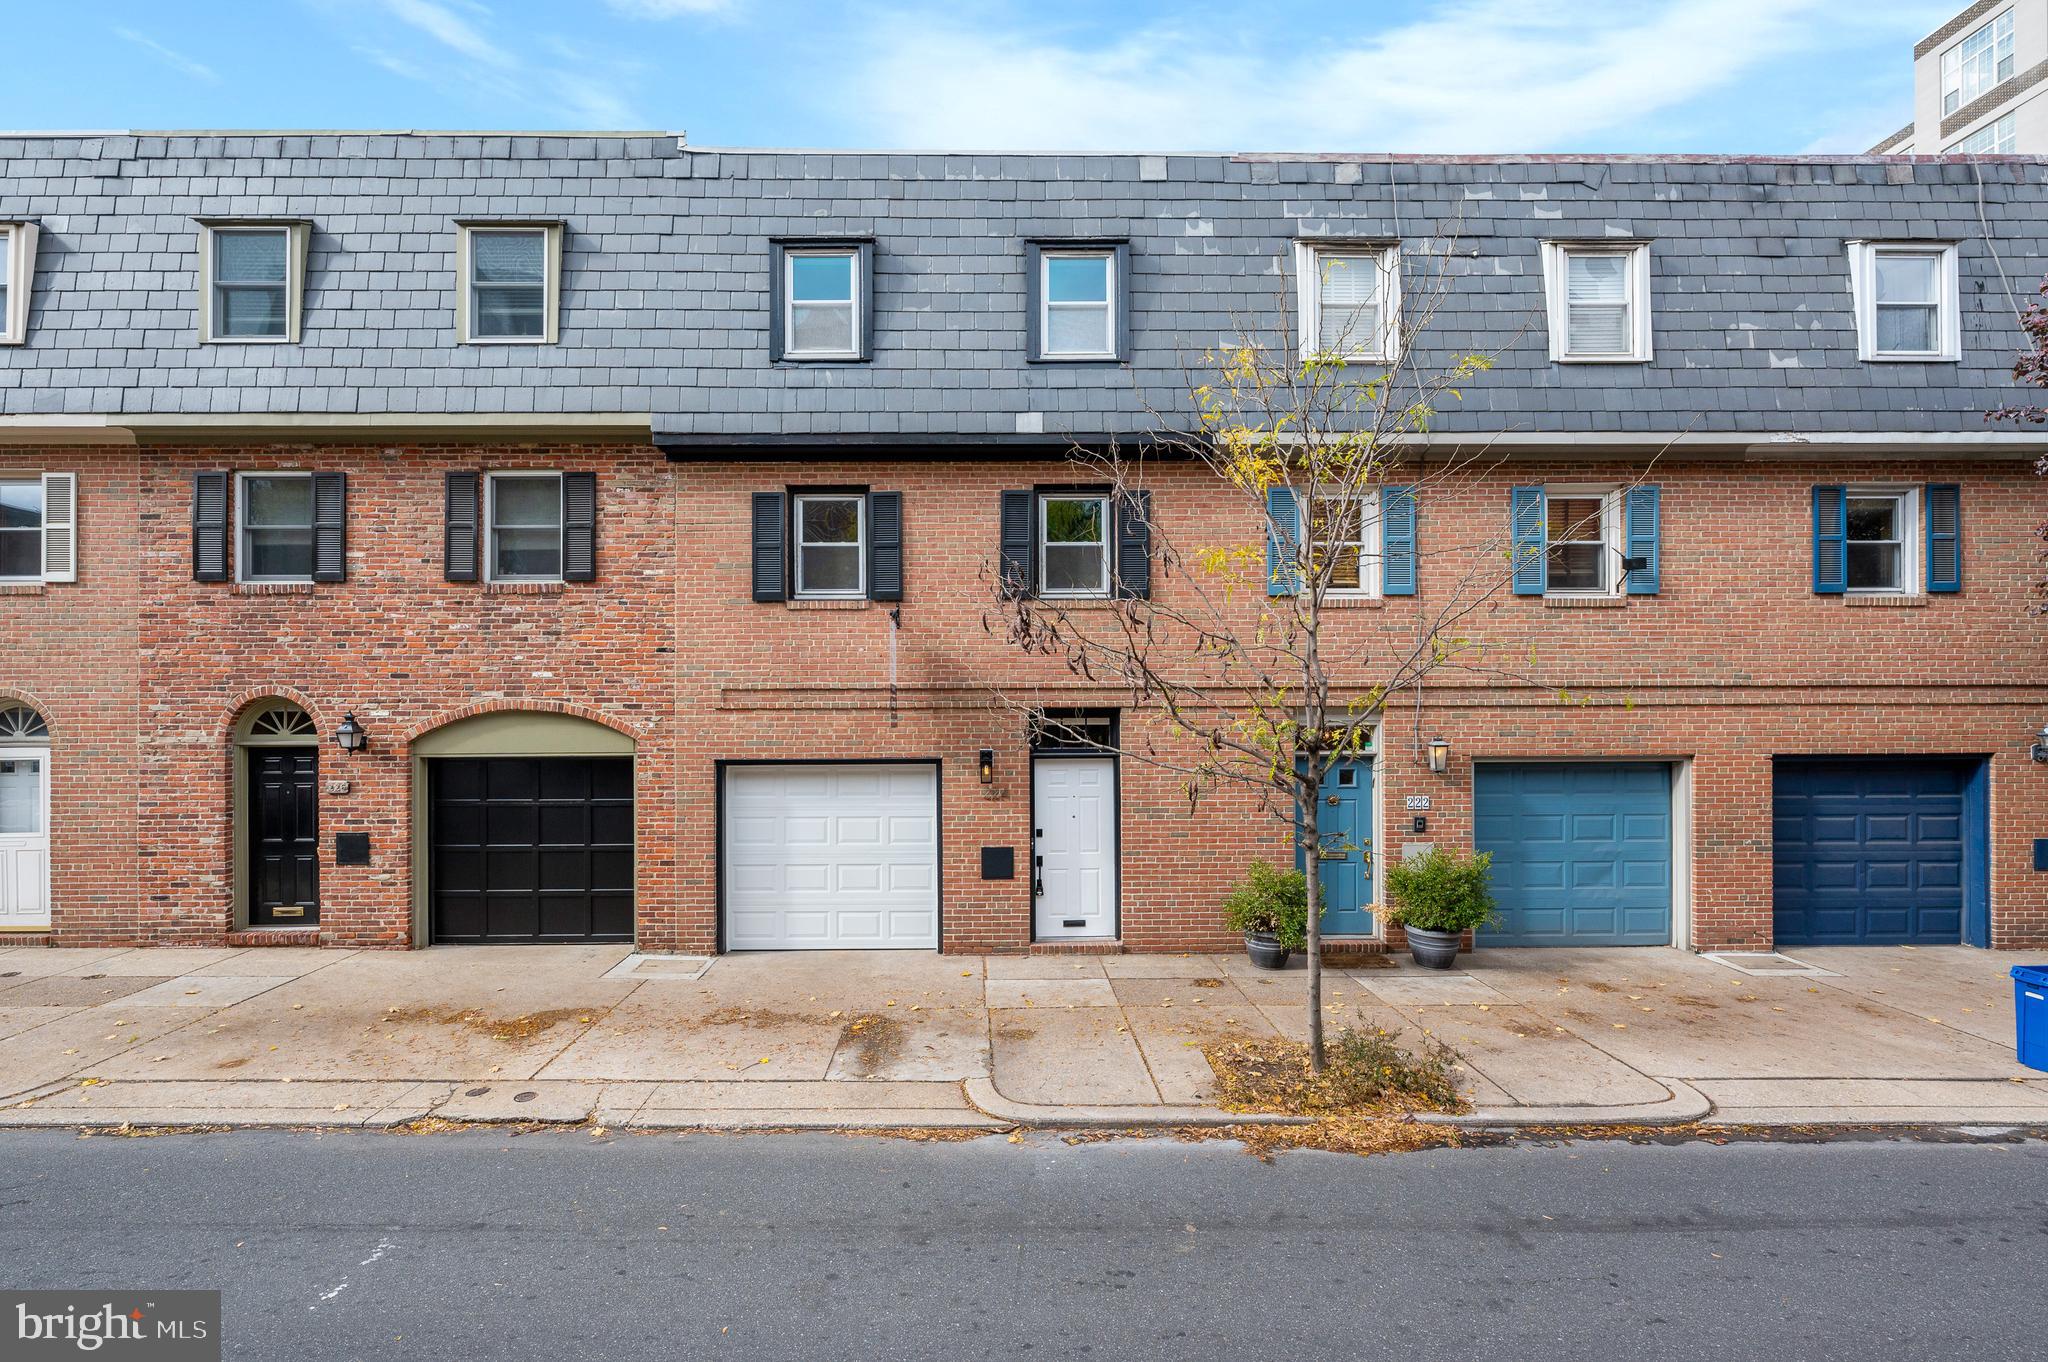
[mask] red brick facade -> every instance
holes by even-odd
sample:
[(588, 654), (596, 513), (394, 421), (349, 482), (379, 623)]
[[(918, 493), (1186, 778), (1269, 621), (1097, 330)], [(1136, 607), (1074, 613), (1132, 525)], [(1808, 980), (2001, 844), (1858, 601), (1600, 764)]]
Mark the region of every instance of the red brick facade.
[[(349, 784), (321, 797), (321, 942), (402, 947), (415, 942), (412, 740), (468, 714), (511, 708), (573, 713), (636, 740), (637, 935), (644, 949), (708, 951), (718, 943), (718, 764), (746, 760), (912, 758), (941, 762), (943, 941), (948, 950), (1021, 950), (1031, 946), (1030, 879), (982, 881), (979, 849), (1006, 845), (1028, 860), (1031, 766), (1023, 719), (990, 693), (1115, 708), (1118, 690), (1078, 685), (1056, 662), (1019, 656), (992, 618), (985, 574), (995, 558), (1000, 490), (1075, 479), (1058, 461), (670, 462), (651, 447), (365, 447), (4, 450), (0, 470), (80, 473), (79, 581), (0, 593), (9, 642), (0, 693), (37, 707), (51, 723), (54, 939), (62, 943), (220, 943), (234, 927), (232, 731), (249, 703), (272, 696), (302, 704), (324, 737), (351, 711), (371, 733), (368, 751), (345, 757), (323, 741), (321, 778)], [(1382, 844), (1470, 841), (1473, 761), (1503, 758), (1652, 758), (1677, 762), (1691, 873), (1679, 875), (1685, 938), (1698, 948), (1771, 944), (1772, 756), (1938, 754), (1989, 758), (1991, 924), (1996, 947), (2048, 946), (2048, 878), (2032, 870), (2032, 838), (2048, 833), (2048, 771), (2028, 761), (2027, 737), (2048, 718), (2040, 620), (2027, 612), (2048, 488), (2021, 462), (1770, 463), (1662, 463), (1662, 590), (1609, 609), (1573, 609), (1502, 593), (1466, 622), (1466, 632), (1570, 689), (1572, 698), (1447, 670), (1387, 718), (1377, 765)], [(1121, 775), (1121, 940), (1127, 950), (1226, 948), (1217, 902), (1251, 857), (1287, 855), (1279, 825), (1227, 792), (1189, 812), (1179, 776), (1127, 759)], [(347, 582), (281, 589), (192, 580), (191, 483), (195, 471), (342, 468), (349, 474)], [(1962, 484), (1964, 590), (1882, 608), (1811, 593), (1810, 486), (1857, 481)], [(452, 469), (593, 469), (598, 481), (598, 579), (546, 587), (447, 582), (442, 571), (443, 475)], [(903, 493), (904, 602), (755, 603), (749, 590), (749, 494), (807, 484)], [(1466, 552), (1500, 539), (1511, 484), (1627, 480), (1620, 465), (1520, 464), (1421, 499), (1421, 594), (1344, 610), (1329, 628), (1336, 645), (1380, 660), (1413, 633)], [(1153, 471), (1154, 515), (1182, 548), (1249, 541), (1243, 506), (1188, 467)], [(333, 864), (334, 833), (369, 833), (369, 866)], [(1449, 772), (1429, 774), (1419, 741), (1440, 734), (1453, 745)], [(1428, 834), (1406, 835), (1405, 795), (1431, 796)], [(995, 783), (975, 780), (979, 748), (996, 751)]]

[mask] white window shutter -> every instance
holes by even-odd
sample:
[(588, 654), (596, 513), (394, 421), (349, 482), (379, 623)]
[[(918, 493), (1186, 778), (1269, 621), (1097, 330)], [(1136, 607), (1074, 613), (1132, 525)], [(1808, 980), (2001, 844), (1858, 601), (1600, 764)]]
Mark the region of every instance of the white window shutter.
[(44, 511), (43, 542), (43, 577), (46, 582), (67, 583), (76, 581), (78, 515), (77, 510), (77, 476), (73, 473), (45, 473), (42, 478)]

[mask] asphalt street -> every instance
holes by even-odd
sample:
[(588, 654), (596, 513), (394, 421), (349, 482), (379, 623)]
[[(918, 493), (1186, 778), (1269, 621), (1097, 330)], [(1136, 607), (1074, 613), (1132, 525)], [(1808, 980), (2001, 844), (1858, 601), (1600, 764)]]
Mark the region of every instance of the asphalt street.
[(137, 1139), (21, 1131), (0, 1136), (0, 1286), (223, 1288), (227, 1357), (258, 1359), (1184, 1359), (1542, 1358), (1883, 1359), (2019, 1356), (2037, 1352), (2048, 1263), (2048, 1144), (1852, 1142), (1806, 1145), (1527, 1144), (1374, 1158), (1292, 1153), (1265, 1165), (1227, 1144), (1148, 1140), (1070, 1145), (1051, 1135), (926, 1145), (875, 1137), (448, 1133), (429, 1135), (249, 1132)]

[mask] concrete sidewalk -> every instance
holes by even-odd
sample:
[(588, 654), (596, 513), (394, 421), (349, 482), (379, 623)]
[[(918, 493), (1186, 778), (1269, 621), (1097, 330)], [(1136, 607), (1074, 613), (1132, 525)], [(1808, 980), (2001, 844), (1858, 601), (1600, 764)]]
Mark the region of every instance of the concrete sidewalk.
[[(1201, 1047), (1209, 1039), (1303, 1034), (1304, 971), (1256, 972), (1241, 956), (972, 957), (903, 953), (755, 954), (676, 963), (630, 956), (624, 947), (568, 946), (361, 952), (286, 949), (0, 950), (0, 1125), (397, 1125), (422, 1119), (580, 1122), (644, 1128), (899, 1127), (1225, 1123)], [(1396, 961), (1386, 968), (1332, 970), (1327, 987), (1328, 1022), (1435, 1035), (1463, 1054), (1477, 1124), (1716, 1121), (1729, 1123), (2048, 1125), (2048, 1077), (2014, 1061), (2010, 957), (1966, 949), (1862, 948), (1794, 952), (1813, 973), (1754, 974), (1677, 950), (1478, 951), (1447, 975)]]

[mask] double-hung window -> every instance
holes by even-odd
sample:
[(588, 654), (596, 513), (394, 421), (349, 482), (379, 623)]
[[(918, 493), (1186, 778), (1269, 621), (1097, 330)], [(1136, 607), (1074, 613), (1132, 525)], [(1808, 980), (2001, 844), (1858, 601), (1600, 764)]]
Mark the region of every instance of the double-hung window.
[(314, 578), (314, 495), (312, 474), (303, 473), (239, 474), (235, 502), (240, 523), (236, 562), (239, 579), (245, 582), (311, 582)]
[(1028, 289), (1027, 360), (1034, 363), (1115, 362), (1129, 360), (1130, 248), (1127, 242), (1103, 241), (1046, 240), (1025, 242)]
[(1544, 242), (1542, 256), (1547, 302), (1551, 359), (1556, 362), (1597, 363), (1643, 363), (1653, 359), (1649, 283), (1649, 247), (1646, 243)]
[(869, 358), (872, 263), (872, 242), (778, 242), (773, 244), (775, 310), (771, 336), (771, 358), (776, 361), (862, 361)]
[(561, 227), (559, 223), (459, 223), (459, 265), (458, 338), (465, 343), (494, 344), (545, 344), (558, 340)]
[(1941, 63), (1943, 116), (1947, 117), (1995, 86), (2011, 78), (2016, 72), (2013, 11), (2008, 9), (1970, 33), (1943, 53)]
[(1110, 499), (1107, 495), (1052, 493), (1038, 497), (1038, 577), (1041, 595), (1047, 597), (1100, 597), (1110, 595)]
[(1851, 276), (1860, 358), (1867, 361), (1955, 362), (1961, 358), (1957, 248), (1951, 243), (1873, 242), (1849, 242)]
[(795, 595), (799, 598), (861, 598), (865, 596), (865, 519), (866, 496), (859, 493), (798, 493), (793, 496), (795, 555)]
[(0, 480), (0, 581), (12, 583), (41, 581), (43, 577), (44, 491), (41, 478), (13, 479)]
[(1845, 500), (1845, 553), (1846, 589), (1851, 594), (1909, 594), (1916, 579), (1915, 532), (1919, 520), (1916, 494), (1910, 489), (1849, 488)]
[(305, 262), (309, 225), (301, 222), (206, 222), (201, 224), (201, 337), (207, 343), (292, 343), (299, 339)]
[(486, 479), (487, 560), (490, 580), (501, 582), (551, 582), (563, 580), (563, 499), (560, 473), (492, 473)]
[(38, 229), (34, 223), (0, 223), (0, 344), (23, 344), (27, 337), (27, 323)]
[(1307, 503), (1306, 545), (1318, 563), (1328, 564), (1327, 593), (1342, 597), (1370, 597), (1378, 594), (1380, 561), (1378, 499), (1375, 493), (1361, 496), (1330, 495), (1301, 499)]
[(1304, 358), (1320, 354), (1350, 361), (1392, 362), (1399, 345), (1400, 266), (1397, 247), (1370, 248), (1296, 243), (1296, 263), (1301, 324), (1301, 351)]
[(1546, 595), (1612, 595), (1618, 586), (1621, 555), (1619, 497), (1611, 490), (1574, 488), (1547, 488), (1545, 499), (1546, 523)]

